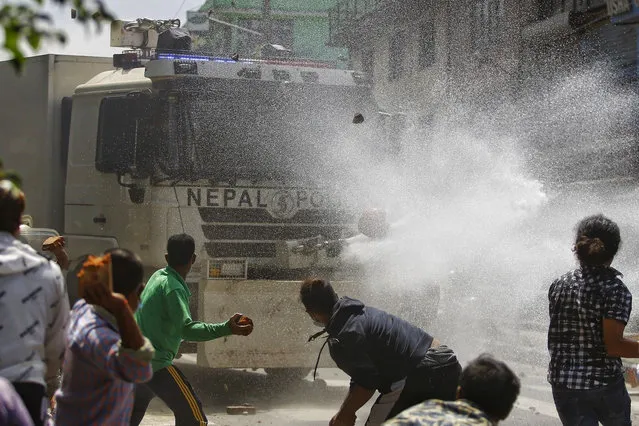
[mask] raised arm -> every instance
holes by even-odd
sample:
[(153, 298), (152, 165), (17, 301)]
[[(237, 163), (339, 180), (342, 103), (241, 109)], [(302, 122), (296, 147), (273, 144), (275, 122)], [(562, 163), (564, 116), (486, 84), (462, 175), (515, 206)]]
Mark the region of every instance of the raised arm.
[(47, 367), (46, 377), (47, 387), (47, 394), (51, 396), (58, 386), (58, 374), (61, 366), (66, 344), (65, 340), (66, 330), (69, 319), (69, 314), (70, 310), (68, 298), (60, 268), (52, 263), (52, 268), (51, 284), (54, 289), (53, 301), (48, 305), (49, 311), (47, 317), (48, 322), (45, 334), (45, 354), (44, 361)]
[(151, 379), (152, 375), (151, 361), (154, 354), (154, 349), (148, 339), (144, 338), (135, 320), (126, 298), (120, 294), (110, 292), (104, 287), (100, 285), (85, 287), (85, 301), (105, 309), (115, 317), (117, 322), (119, 333), (107, 326), (99, 327), (89, 331), (86, 337), (87, 341), (81, 344), (76, 344), (75, 350), (80, 350), (88, 360), (107, 372), (112, 376), (132, 383), (143, 383)]
[(227, 336), (232, 334), (230, 326), (228, 321), (221, 323), (208, 323), (192, 320), (188, 302), (187, 294), (182, 290), (177, 289), (169, 292), (166, 297), (166, 301), (169, 317), (176, 323), (182, 325), (182, 336), (183, 340), (197, 342), (213, 340), (217, 338)]
[(624, 285), (621, 284), (616, 286), (606, 294), (603, 302), (605, 310), (603, 321), (603, 337), (606, 350), (609, 356), (635, 358), (639, 358), (639, 342), (625, 338), (623, 335), (626, 325), (629, 319), (632, 305), (632, 295)]

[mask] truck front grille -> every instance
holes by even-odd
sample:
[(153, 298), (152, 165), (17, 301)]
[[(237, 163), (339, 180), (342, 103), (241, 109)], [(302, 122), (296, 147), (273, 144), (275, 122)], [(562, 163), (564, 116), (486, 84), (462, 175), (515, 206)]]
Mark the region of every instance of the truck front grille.
[(265, 224), (269, 223), (292, 224), (310, 224), (314, 225), (337, 224), (351, 224), (353, 221), (353, 215), (341, 210), (300, 210), (295, 216), (290, 219), (285, 219), (275, 218), (269, 214), (267, 210), (263, 209), (247, 208), (222, 208), (200, 207), (199, 212), (204, 223), (228, 223)]
[(327, 239), (337, 239), (343, 237), (343, 231), (351, 228), (353, 221), (353, 216), (341, 210), (301, 210), (291, 219), (274, 218), (265, 209), (237, 208), (223, 208), (212, 207), (198, 209), (203, 222), (202, 228), (206, 241), (205, 246), (208, 256), (216, 258), (233, 257), (263, 259), (276, 258), (276, 242), (281, 241), (303, 239), (321, 235)]
[(215, 242), (208, 242), (204, 244), (208, 255), (213, 258), (235, 257), (246, 258), (274, 258), (276, 255), (276, 243), (240, 242), (229, 243)]
[(343, 226), (339, 225), (329, 226), (323, 226), (291, 225), (287, 226), (277, 225), (268, 225), (264, 226), (258, 225), (217, 225), (203, 225), (204, 236), (209, 240), (250, 240), (269, 241), (288, 240), (313, 237), (321, 235), (329, 239), (337, 239), (341, 237)]

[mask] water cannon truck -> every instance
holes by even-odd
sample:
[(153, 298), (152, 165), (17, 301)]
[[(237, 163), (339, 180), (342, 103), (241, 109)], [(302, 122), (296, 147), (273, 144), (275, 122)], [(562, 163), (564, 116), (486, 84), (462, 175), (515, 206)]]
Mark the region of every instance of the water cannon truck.
[[(118, 20), (111, 25), (111, 46), (125, 49), (111, 58), (50, 55), (28, 58), (23, 75), (16, 74), (9, 62), (0, 63), (3, 104), (10, 105), (0, 116), (3, 139), (0, 154), (6, 165), (21, 172), (33, 226), (59, 231), (65, 238), (71, 262), (67, 277), (70, 290), (78, 284), (75, 275), (85, 256), (118, 246), (133, 250), (142, 257), (147, 275), (164, 266), (166, 241), (171, 234), (187, 233), (195, 237), (197, 261), (186, 281), (191, 291), (193, 319), (218, 323), (238, 311), (252, 317), (256, 325), (254, 333), (247, 339), (228, 338), (197, 344), (197, 364), (208, 367), (259, 368), (288, 377), (303, 377), (314, 364), (318, 345), (306, 345), (307, 336), (316, 331), (299, 301), (299, 281), (314, 274), (331, 279), (339, 293), (364, 298), (358, 268), (346, 267), (330, 243), (308, 253), (295, 249), (308, 238), (336, 242), (356, 234), (358, 204), (345, 202), (344, 167), (334, 155), (344, 137), (355, 125), (367, 149), (387, 151), (387, 139), (381, 135), (384, 114), (378, 114), (369, 82), (363, 74), (314, 61), (290, 58), (244, 59), (234, 55), (212, 56), (189, 50), (190, 42), (176, 20)], [(359, 114), (367, 119), (354, 125), (353, 116)], [(329, 365), (329, 356), (320, 365)]]

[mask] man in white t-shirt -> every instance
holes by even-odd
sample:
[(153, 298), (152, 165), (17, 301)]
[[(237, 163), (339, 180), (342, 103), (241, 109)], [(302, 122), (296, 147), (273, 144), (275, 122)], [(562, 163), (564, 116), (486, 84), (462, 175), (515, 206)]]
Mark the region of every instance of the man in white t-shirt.
[(21, 190), (10, 180), (0, 180), (0, 343), (0, 376), (10, 381), (21, 398), (33, 420), (35, 426), (43, 426), (48, 406), (47, 385), (55, 386), (65, 347), (64, 337), (70, 309), (62, 274), (58, 265), (38, 254), (34, 249), (18, 240), (21, 217), (25, 207), (25, 197)]

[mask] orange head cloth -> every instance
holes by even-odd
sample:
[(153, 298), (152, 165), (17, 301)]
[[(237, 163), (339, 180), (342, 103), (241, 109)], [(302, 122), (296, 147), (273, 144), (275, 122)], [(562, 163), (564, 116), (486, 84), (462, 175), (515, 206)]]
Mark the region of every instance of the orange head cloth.
[(79, 296), (84, 298), (84, 287), (95, 285), (101, 285), (108, 289), (110, 293), (113, 292), (112, 271), (112, 264), (110, 254), (99, 257), (90, 255), (83, 265), (77, 276), (79, 280)]

